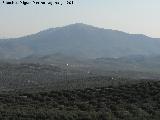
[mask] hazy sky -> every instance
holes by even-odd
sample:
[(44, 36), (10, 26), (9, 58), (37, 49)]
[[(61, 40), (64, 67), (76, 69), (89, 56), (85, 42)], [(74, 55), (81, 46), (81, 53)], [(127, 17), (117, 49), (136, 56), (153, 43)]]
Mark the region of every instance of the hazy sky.
[[(63, 26), (68, 24), (77, 23), (81, 23), (90, 24), (99, 27), (110, 29), (115, 29), (120, 30), (131, 33), (140, 33), (145, 34), (152, 37), (160, 37), (160, 0), (74, 0), (75, 4), (70, 6), (65, 5), (63, 6), (58, 6), (52, 5), (54, 6), (44, 5), (30, 5), (26, 6), (20, 5), (6, 5), (2, 4), (2, 0), (0, 0), (0, 36), (15, 37), (21, 36), (33, 33), (52, 27)], [(61, 0), (63, 3), (67, 0)], [(43, 0), (46, 1), (51, 1), (49, 0)], [(17, 1), (19, 0), (12, 0)], [(50, 0), (53, 1), (55, 0)]]

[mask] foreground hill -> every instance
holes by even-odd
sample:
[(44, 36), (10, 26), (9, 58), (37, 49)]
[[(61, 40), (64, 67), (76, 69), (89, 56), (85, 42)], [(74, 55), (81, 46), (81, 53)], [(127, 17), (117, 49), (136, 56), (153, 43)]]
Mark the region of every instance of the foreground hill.
[(81, 90), (72, 90), (51, 91), (35, 93), (34, 92), (28, 93), (19, 92), (1, 93), (0, 96), (0, 105), (1, 103), (0, 112), (0, 119), (11, 120), (9, 119), (23, 120), (21, 119), (30, 120), (88, 120), (160, 120), (160, 82), (158, 81), (156, 82), (146, 81), (134, 84), (123, 85), (115, 87), (112, 86), (108, 87), (93, 88), (91, 89), (89, 88)]
[(114, 30), (97, 28), (92, 26), (78, 23), (79, 24), (74, 24), (62, 27), (57, 28), (53, 28), (43, 31), (39, 32), (39, 33), (19, 38), (11, 39), (0, 40), (0, 54), (1, 58), (18, 58), (25, 57), (31, 55), (46, 55), (51, 54), (60, 53), (68, 55), (88, 58), (111, 57), (121, 57), (131, 55), (155, 55), (160, 54), (160, 39), (152, 38), (148, 37), (144, 35), (134, 34), (129, 34), (119, 31)]

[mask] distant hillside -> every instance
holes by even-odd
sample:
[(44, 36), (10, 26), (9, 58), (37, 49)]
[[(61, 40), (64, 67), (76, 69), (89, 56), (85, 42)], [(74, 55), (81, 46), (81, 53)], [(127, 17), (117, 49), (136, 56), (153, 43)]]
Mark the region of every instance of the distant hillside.
[(0, 40), (0, 54), (1, 58), (19, 58), (26, 57), (32, 55), (46, 55), (50, 54), (61, 53), (66, 55), (82, 57), (86, 58), (91, 58), (110, 57), (114, 58), (132, 55), (160, 55), (160, 39), (152, 38), (148, 37), (144, 35), (133, 34), (129, 34), (122, 32), (114, 30), (97, 28), (92, 26), (79, 23), (78, 24), (74, 24), (63, 27), (56, 28), (52, 28), (35, 34), (19, 38), (11, 39)]
[[(101, 74), (102, 72), (105, 73), (111, 71), (130, 71), (145, 72), (156, 73), (160, 73), (160, 55), (155, 55), (157, 56), (152, 55), (148, 56), (142, 55), (134, 55), (116, 58), (105, 58), (87, 59), (80, 58), (72, 56), (68, 56), (64, 54), (58, 53), (54, 54), (46, 55), (40, 55), (38, 56), (32, 55), (19, 60), (15, 60), (15, 62), (26, 63), (33, 63), (50, 64), (59, 65), (64, 67), (65, 66), (68, 64), (69, 66), (67, 67), (70, 67), (74, 69), (74, 70), (76, 69), (84, 71), (92, 70), (93, 71), (99, 71), (98, 74), (101, 70)], [(7, 61), (10, 62), (14, 62), (12, 59), (11, 61)]]
[(135, 55), (131, 56), (116, 58), (98, 58), (94, 60), (93, 59), (93, 63), (97, 65), (98, 66), (100, 67), (98, 68), (105, 68), (111, 70), (122, 70), (120, 71), (126, 70), (139, 71), (155, 73), (159, 73), (160, 69), (160, 56), (148, 56), (136, 55), (134, 56)]

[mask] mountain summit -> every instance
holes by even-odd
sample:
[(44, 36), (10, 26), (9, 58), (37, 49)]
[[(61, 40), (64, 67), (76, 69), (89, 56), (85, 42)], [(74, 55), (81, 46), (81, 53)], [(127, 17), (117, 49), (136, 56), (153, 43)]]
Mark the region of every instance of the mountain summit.
[(42, 31), (36, 34), (31, 35), (19, 38), (12, 39), (0, 40), (0, 54), (1, 58), (19, 58), (26, 57), (32, 55), (46, 55), (58, 53), (61, 53), (66, 55), (91, 58), (106, 57), (119, 57), (135, 55), (160, 55), (160, 39), (152, 38), (148, 37), (144, 35), (134, 34), (130, 34), (115, 30), (99, 28), (93, 26), (80, 23), (76, 23), (78, 24), (72, 24), (67, 26), (48, 29), (49, 30)]

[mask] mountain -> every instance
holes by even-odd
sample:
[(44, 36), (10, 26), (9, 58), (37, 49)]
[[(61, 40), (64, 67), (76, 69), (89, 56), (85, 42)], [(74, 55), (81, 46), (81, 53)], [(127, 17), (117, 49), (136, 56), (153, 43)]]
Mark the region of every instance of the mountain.
[(35, 34), (22, 37), (18, 38), (6, 39), (1, 39), (0, 42), (0, 54), (1, 58), (21, 58), (33, 55), (46, 55), (59, 53), (71, 56), (86, 58), (99, 58), (103, 57), (114, 58), (127, 56), (138, 55), (160, 55), (160, 39), (158, 38), (151, 38), (144, 35), (138, 34), (130, 34), (115, 30), (99, 28), (92, 26), (80, 23), (79, 23), (61, 27), (48, 29)]

